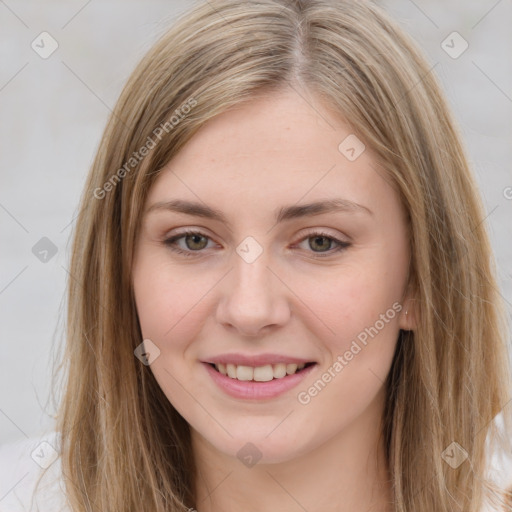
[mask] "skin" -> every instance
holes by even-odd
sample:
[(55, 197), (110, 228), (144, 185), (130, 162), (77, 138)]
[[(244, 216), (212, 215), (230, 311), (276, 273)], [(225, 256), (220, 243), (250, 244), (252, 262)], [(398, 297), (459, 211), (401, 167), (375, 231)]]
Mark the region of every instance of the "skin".
[[(410, 253), (406, 217), (397, 194), (368, 148), (354, 162), (346, 158), (337, 147), (351, 132), (346, 123), (305, 90), (300, 95), (291, 89), (261, 97), (216, 117), (201, 128), (188, 143), (164, 168), (150, 191), (145, 211), (156, 203), (179, 199), (199, 202), (221, 211), (230, 224), (158, 208), (144, 215), (136, 249), (133, 282), (138, 313), (144, 339), (151, 339), (161, 352), (150, 367), (165, 395), (191, 426), (194, 456), (198, 467), (196, 508), (199, 512), (264, 511), (276, 509), (287, 512), (323, 510), (329, 512), (390, 511), (391, 487), (379, 437), (381, 416), (385, 401), (384, 382), (391, 365), (399, 330), (414, 328), (414, 316), (406, 287)], [(216, 386), (201, 362), (212, 356), (236, 352), (245, 354), (280, 353), (318, 362), (305, 381), (279, 397), (258, 401), (231, 398)], [(297, 395), (318, 380), (366, 327), (371, 326), (396, 303), (404, 306), (307, 405), (298, 402)], [(275, 223), (274, 212), (284, 206), (306, 203), (339, 197), (364, 205), (373, 212), (332, 212)], [(249, 264), (235, 250), (248, 235), (254, 238), (264, 252)], [(181, 237), (175, 245), (194, 254), (190, 257), (175, 253), (164, 241), (186, 228), (198, 230), (207, 238)], [(257, 447), (262, 457), (252, 468), (243, 464), (236, 454), (248, 441)], [(337, 253), (335, 239), (348, 242), (352, 245)], [(319, 230), (332, 238), (318, 241)]]

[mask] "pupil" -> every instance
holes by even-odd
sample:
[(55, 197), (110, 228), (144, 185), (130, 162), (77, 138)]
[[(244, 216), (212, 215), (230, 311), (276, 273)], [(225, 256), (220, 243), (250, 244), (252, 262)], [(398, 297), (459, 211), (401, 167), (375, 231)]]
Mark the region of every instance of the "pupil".
[[(189, 238), (192, 238), (192, 244), (200, 243), (200, 240), (205, 238), (201, 235), (193, 234), (195, 235), (189, 235)], [(202, 248), (204, 247), (200, 247), (198, 248)]]
[[(323, 246), (325, 247), (323, 248), (328, 248), (329, 242), (328, 238), (323, 236), (321, 237), (315, 237), (314, 239), (315, 245), (320, 239), (320, 241), (324, 240), (323, 241), (327, 242), (327, 247)], [(322, 245), (321, 243), (320, 245)]]

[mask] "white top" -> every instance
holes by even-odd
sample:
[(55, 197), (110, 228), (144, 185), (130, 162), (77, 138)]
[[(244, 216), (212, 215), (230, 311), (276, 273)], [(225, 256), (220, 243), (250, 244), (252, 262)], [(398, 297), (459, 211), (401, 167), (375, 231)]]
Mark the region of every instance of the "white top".
[[(69, 512), (64, 495), (64, 484), (61, 479), (61, 462), (59, 457), (60, 447), (60, 436), (54, 432), (35, 438), (24, 439), (0, 446), (0, 512)], [(504, 488), (512, 485), (512, 457), (504, 454), (494, 454), (488, 472), (488, 477)], [(452, 443), (443, 454), (447, 451), (445, 461), (457, 464), (456, 458), (462, 455), (458, 445)], [(44, 476), (35, 494), (34, 489), (37, 481), (46, 466), (50, 468)], [(490, 504), (483, 508), (481, 512), (497, 512)]]
[[(38, 437), (24, 438), (15, 442), (0, 446), (0, 512), (70, 512), (66, 505), (66, 500), (64, 496), (64, 484), (61, 479), (60, 436), (54, 432)], [(49, 468), (38, 487), (36, 495), (34, 489), (39, 478), (43, 473), (43, 468)]]

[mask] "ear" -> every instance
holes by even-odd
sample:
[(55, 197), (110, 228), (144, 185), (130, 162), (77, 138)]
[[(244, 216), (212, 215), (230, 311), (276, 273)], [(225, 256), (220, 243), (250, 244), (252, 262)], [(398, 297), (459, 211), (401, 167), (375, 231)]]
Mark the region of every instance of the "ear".
[(418, 304), (416, 300), (412, 297), (407, 297), (402, 304), (402, 309), (400, 313), (399, 322), (399, 326), (401, 330), (408, 331), (414, 331), (418, 325), (419, 319), (419, 313)]

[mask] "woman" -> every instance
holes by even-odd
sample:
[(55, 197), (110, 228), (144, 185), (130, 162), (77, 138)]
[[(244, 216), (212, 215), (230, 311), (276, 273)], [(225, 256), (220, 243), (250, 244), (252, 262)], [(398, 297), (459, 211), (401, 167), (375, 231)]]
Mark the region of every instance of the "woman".
[(487, 472), (491, 454), (509, 447), (497, 428), (497, 414), (509, 433), (508, 397), (510, 386), (504, 314), (496, 284), (482, 206), (456, 127), (434, 75), (416, 47), (380, 9), (368, 2), (324, 0), (261, 0), (250, 2), (222, 0), (195, 6), (149, 51), (131, 76), (110, 119), (87, 182), (76, 227), (70, 272), (66, 391), (59, 417), (61, 462), (70, 510), (230, 511), (235, 510), (369, 510), (406, 512), (506, 510), (504, 490), (492, 484)]

